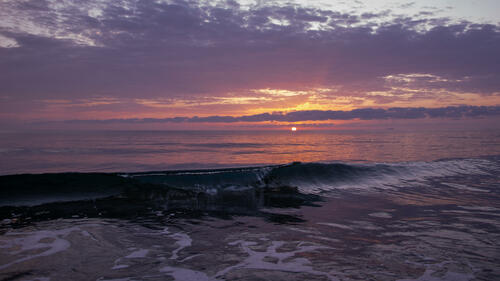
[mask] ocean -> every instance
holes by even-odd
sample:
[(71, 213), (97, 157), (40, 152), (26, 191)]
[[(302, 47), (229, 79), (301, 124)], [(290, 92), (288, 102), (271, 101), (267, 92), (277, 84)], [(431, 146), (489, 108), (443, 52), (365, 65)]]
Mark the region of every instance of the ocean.
[(441, 130), (305, 131), (294, 131), (74, 131), (0, 132), (0, 280), (327, 280), (500, 280), (500, 130)]

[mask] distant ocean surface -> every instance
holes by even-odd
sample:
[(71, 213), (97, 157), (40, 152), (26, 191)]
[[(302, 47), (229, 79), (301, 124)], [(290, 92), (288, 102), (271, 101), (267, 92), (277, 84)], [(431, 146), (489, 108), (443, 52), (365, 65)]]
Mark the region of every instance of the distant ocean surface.
[(395, 162), (430, 161), (447, 158), (473, 158), (491, 155), (500, 155), (500, 130), (476, 131), (421, 131), (417, 132), (389, 130), (368, 132), (358, 131), (299, 131), (294, 132), (286, 131), (61, 131), (14, 133), (0, 133), (0, 174), (75, 172), (136, 172), (166, 170), (183, 170), (239, 167), (284, 164), (297, 161), (304, 162), (323, 162), (340, 161), (349, 163), (354, 162)]
[(500, 280), (500, 130), (454, 131), (299, 131), (295, 132), (281, 131), (99, 131), (0, 133), (0, 280), (94, 280), (98, 281), (171, 280), (181, 281), (266, 280), (358, 280), (431, 281)]

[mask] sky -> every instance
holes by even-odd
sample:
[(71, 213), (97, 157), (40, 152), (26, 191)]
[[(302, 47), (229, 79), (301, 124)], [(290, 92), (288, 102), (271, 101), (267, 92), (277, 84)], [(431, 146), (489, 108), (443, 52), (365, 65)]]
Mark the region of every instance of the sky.
[(148, 1), (130, 0), (106, 1), (0, 0), (0, 128), (136, 128), (195, 129), (206, 128), (280, 128), (295, 124), (308, 128), (343, 128), (387, 122), (421, 124), (434, 123), (438, 120), (472, 120), (485, 124), (500, 117), (500, 14), (500, 0), (436, 0), (406, 1), (383, 0), (327, 1), (253, 1), (249, 0), (199, 1), (168, 0)]

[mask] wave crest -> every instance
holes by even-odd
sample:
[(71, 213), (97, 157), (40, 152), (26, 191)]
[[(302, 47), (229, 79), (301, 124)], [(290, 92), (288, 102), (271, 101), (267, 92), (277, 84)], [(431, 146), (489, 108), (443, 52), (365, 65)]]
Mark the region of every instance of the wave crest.
[(207, 170), (175, 171), (119, 174), (73, 173), (0, 176), (0, 206), (32, 206), (55, 202), (79, 201), (113, 197), (124, 197), (134, 199), (162, 200), (167, 194), (183, 194), (182, 198), (199, 195), (224, 197), (220, 193), (237, 193), (246, 194), (255, 190), (276, 190), (280, 192), (294, 190), (302, 194), (330, 196), (340, 192), (368, 192), (392, 189), (402, 189), (419, 185), (425, 185), (431, 178), (466, 175), (496, 175), (500, 170), (499, 159), (494, 158), (464, 159), (455, 159), (430, 162), (382, 163), (350, 163), (304, 163), (296, 162), (291, 164), (260, 167)]

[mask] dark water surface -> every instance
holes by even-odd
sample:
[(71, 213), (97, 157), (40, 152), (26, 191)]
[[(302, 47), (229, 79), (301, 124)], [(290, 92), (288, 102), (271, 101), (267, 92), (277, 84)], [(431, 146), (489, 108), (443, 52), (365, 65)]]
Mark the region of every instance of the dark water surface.
[(0, 280), (430, 280), (500, 280), (500, 131), (467, 131), (400, 132), (390, 130), (382, 132), (89, 132), (1, 134), (0, 221)]

